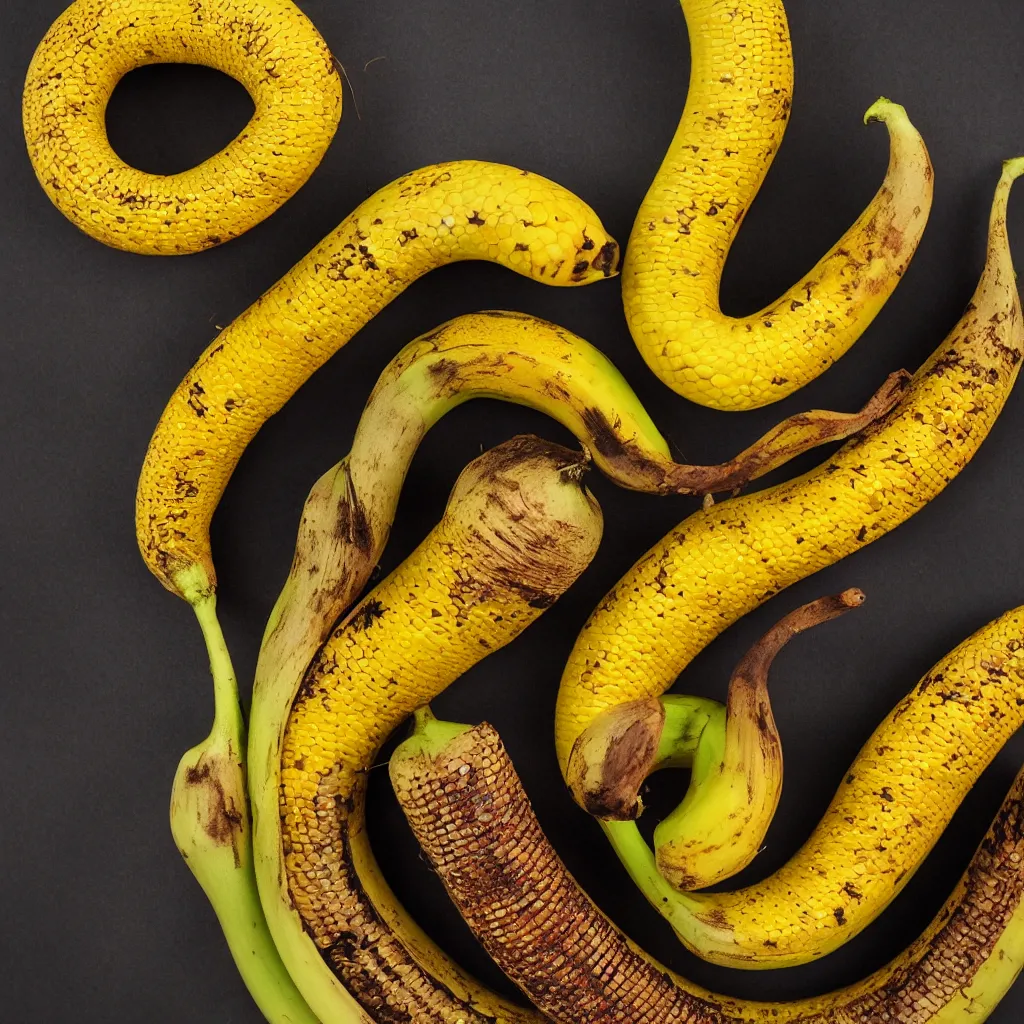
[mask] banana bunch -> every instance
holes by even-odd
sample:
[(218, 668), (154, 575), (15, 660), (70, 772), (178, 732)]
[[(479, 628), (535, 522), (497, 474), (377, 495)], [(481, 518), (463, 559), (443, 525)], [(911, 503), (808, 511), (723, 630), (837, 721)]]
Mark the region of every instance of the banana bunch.
[[(652, 960), (593, 906), (546, 840), (497, 733), (435, 720), (427, 705), (471, 667), (513, 640), (575, 583), (597, 551), (604, 522), (584, 479), (592, 466), (623, 487), (653, 495), (705, 494), (705, 506), (647, 552), (598, 605), (577, 640), (561, 681), (554, 728), (559, 763), (574, 800), (599, 823), (630, 877), (690, 950), (713, 962), (751, 970), (790, 966), (826, 955), (868, 926), (904, 887), (985, 767), (1024, 720), (1024, 608), (1009, 612), (965, 641), (920, 682), (869, 738), (811, 838), (787, 865), (758, 885), (706, 894), (754, 860), (777, 808), (783, 780), (782, 743), (767, 682), (774, 657), (796, 634), (858, 608), (865, 595), (852, 589), (792, 611), (738, 662), (725, 704), (666, 692), (691, 659), (729, 625), (787, 587), (889, 532), (935, 498), (976, 453), (1009, 396), (1024, 356), (1024, 329), (1006, 225), (1008, 197), (1024, 158), (1005, 163), (992, 206), (986, 264), (966, 314), (916, 374), (893, 373), (859, 412), (812, 411), (788, 418), (722, 465), (681, 465), (627, 382), (601, 351), (566, 329), (521, 313), (492, 310), (461, 316), (410, 342), (386, 367), (366, 404), (349, 453), (314, 484), (303, 510), (291, 571), (264, 631), (248, 724), (216, 610), (217, 580), (208, 531), (219, 500), (248, 443), (305, 381), (418, 277), (454, 261), (488, 260), (548, 286), (589, 286), (621, 274), (625, 320), (647, 365), (680, 395), (720, 410), (746, 410), (783, 399), (820, 374), (853, 344), (883, 307), (915, 253), (931, 209), (933, 173), (926, 146), (902, 106), (882, 98), (865, 115), (888, 129), (891, 161), (880, 189), (856, 222), (803, 279), (763, 310), (742, 319), (723, 315), (718, 296), (727, 255), (782, 140), (791, 107), (794, 61), (782, 0), (681, 0), (693, 51), (690, 88), (676, 134), (637, 215), (624, 257), (591, 206), (556, 183), (516, 167), (463, 159), (417, 169), (378, 189), (213, 341), (174, 391), (145, 453), (136, 500), (137, 543), (152, 574), (193, 608), (209, 653), (216, 709), (210, 735), (181, 758), (171, 797), (173, 839), (211, 902), (243, 979), (270, 1024), (672, 1024), (911, 1022), (937, 1024), (986, 1019), (1024, 965), (1024, 774), (1018, 779), (954, 895), (926, 933), (896, 961), (856, 987), (788, 1005), (743, 1002), (700, 990)], [(236, 237), (278, 209), (313, 174), (341, 119), (342, 87), (329, 47), (292, 0), (76, 0), (45, 35), (28, 69), (23, 108), (26, 145), (41, 186), (70, 221), (107, 245), (151, 255), (193, 253)], [(107, 141), (103, 112), (115, 85), (128, 70), (162, 60), (207, 63), (244, 83), (256, 112), (237, 140), (200, 166), (170, 177), (145, 174), (120, 162)], [(366, 838), (367, 776), (386, 740), (411, 716), (415, 729), (390, 759), (391, 782), (414, 833), (470, 928), (537, 1009), (528, 1011), (483, 988), (428, 938), (389, 889)], [(364, 594), (387, 542), (404, 480), (422, 438), (450, 409), (477, 397), (513, 402), (545, 412), (579, 439), (580, 451), (521, 436), (483, 453), (459, 475), (442, 519), (398, 569)], [(684, 800), (655, 830), (653, 851), (639, 834), (643, 784), (653, 771), (683, 767), (691, 773)], [(845, 441), (820, 467), (765, 491), (715, 502), (815, 446)]]

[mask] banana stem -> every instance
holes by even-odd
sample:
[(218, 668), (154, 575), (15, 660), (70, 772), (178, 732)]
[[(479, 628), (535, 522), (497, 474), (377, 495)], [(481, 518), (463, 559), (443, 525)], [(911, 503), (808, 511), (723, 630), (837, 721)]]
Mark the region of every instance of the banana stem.
[(201, 628), (209, 659), (214, 689), (214, 721), (211, 735), (231, 736), (240, 740), (239, 750), (244, 749), (245, 726), (240, 702), (236, 675), (227, 645), (216, 611), (216, 597), (214, 593), (200, 599), (192, 606)]

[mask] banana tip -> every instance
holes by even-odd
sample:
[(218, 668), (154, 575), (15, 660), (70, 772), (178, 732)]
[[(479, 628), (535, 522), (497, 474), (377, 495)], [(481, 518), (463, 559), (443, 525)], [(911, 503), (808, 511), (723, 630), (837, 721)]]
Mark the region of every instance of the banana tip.
[(880, 121), (888, 124), (894, 120), (908, 118), (904, 107), (884, 97), (879, 97), (864, 114), (864, 123), (869, 124), (876, 121)]
[(1004, 180), (1011, 183), (1024, 173), (1024, 156), (1007, 160), (1003, 164), (1002, 175)]

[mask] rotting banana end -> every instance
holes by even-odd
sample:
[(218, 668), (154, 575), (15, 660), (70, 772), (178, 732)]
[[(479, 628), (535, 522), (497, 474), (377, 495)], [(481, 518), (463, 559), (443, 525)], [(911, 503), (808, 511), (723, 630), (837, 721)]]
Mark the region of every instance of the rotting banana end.
[[(254, 695), (250, 786), (254, 810), (257, 875), (268, 923), (282, 958), (312, 1009), (325, 1021), (335, 1019), (345, 999), (355, 999), (370, 1018), (427, 1020), (453, 1024), (538, 1024), (537, 1014), (506, 1003), (471, 979), (422, 933), (390, 892), (368, 845), (364, 815), (366, 776), (387, 736), (470, 667), (517, 636), (573, 583), (597, 551), (602, 526), (600, 508), (581, 482), (586, 456), (536, 438), (519, 437), (484, 454), (462, 471), (442, 520), (415, 552), (337, 624), (300, 680), (264, 678)], [(328, 503), (307, 510), (314, 516), (330, 513)], [(420, 723), (429, 733), (429, 714), (421, 709)], [(299, 545), (314, 534), (304, 530)]]
[[(715, 995), (674, 974), (645, 954), (608, 920), (578, 886), (542, 832), (521, 783), (495, 730), (484, 725), (397, 750), (390, 765), (392, 785), (413, 832), (466, 922), (498, 965), (554, 1024), (695, 1024), (854, 1024), (885, 1020), (900, 1024), (960, 1024), (967, 1019), (984, 1021), (1008, 990), (1024, 963), (1024, 772), (1018, 778), (960, 884), (923, 936), (898, 959), (860, 984), (826, 996), (789, 1003), (754, 1003)], [(535, 913), (542, 904), (550, 913)]]

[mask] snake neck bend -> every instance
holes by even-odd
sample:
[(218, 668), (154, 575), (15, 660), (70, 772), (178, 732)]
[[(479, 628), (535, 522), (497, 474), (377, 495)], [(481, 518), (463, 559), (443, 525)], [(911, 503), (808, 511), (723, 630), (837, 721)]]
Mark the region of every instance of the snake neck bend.
[(637, 214), (623, 266), (623, 300), (630, 331), (647, 364), (664, 383), (692, 401), (724, 410), (752, 409), (782, 399), (815, 378), (850, 347), (872, 321), (900, 280), (924, 231), (932, 198), (932, 169), (924, 143), (901, 106), (882, 99), (868, 111), (868, 119), (883, 121), (890, 133), (891, 159), (884, 183), (862, 215), (812, 271), (764, 310), (743, 318), (723, 315), (719, 301), (721, 278), (731, 246), (782, 141), (792, 102), (793, 54), (782, 0), (682, 0), (693, 57), (685, 109), (663, 162)]

